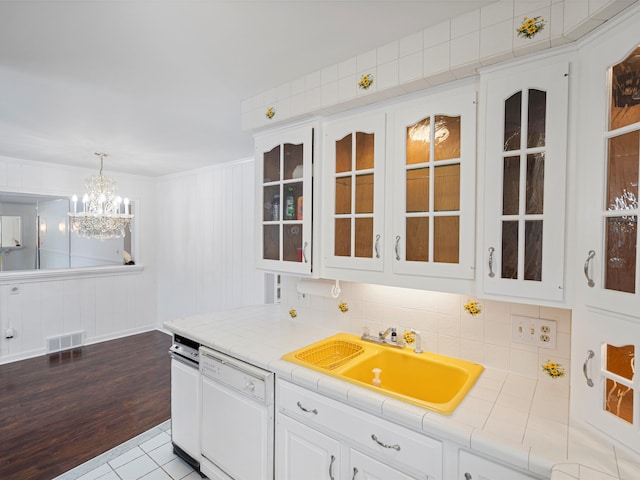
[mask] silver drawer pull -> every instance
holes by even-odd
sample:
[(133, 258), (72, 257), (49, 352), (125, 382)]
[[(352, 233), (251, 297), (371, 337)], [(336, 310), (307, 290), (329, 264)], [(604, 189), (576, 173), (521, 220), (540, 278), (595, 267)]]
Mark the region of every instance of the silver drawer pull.
[(489, 253), (489, 260), (488, 262), (489, 272), (488, 276), (491, 278), (495, 278), (495, 274), (493, 271), (493, 255), (495, 251), (495, 247), (491, 247), (488, 249)]
[(303, 412), (308, 413), (312, 413), (315, 415), (319, 414), (318, 413), (317, 409), (308, 409), (304, 407), (303, 406), (299, 400), (297, 403), (297, 405)]
[(329, 467), (329, 476), (330, 480), (335, 480), (334, 476), (333, 475), (333, 465), (336, 459), (337, 458), (333, 455), (331, 455), (331, 459)]
[(358, 473), (358, 470), (355, 466), (353, 469), (353, 473), (352, 480), (355, 480)]
[(583, 374), (586, 379), (586, 382), (589, 387), (593, 387), (594, 385), (593, 381), (592, 380), (589, 376), (587, 370), (589, 361), (595, 356), (595, 354), (593, 350), (588, 350), (587, 353), (587, 357), (584, 362), (583, 365)]
[(588, 252), (588, 256), (584, 264), (584, 274), (588, 282), (587, 281), (588, 286), (592, 288), (595, 286), (595, 282), (593, 280), (589, 275), (589, 267), (590, 261), (594, 258), (596, 253), (593, 249)]
[(393, 449), (400, 452), (401, 448), (398, 444), (393, 445), (389, 445), (384, 443), (379, 440), (378, 439), (375, 434), (372, 434), (371, 437), (377, 444), (384, 448), (391, 449)]

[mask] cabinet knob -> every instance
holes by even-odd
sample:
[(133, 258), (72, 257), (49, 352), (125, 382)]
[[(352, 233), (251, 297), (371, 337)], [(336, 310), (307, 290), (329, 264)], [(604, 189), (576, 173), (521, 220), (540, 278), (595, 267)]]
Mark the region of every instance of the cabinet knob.
[(466, 472), (464, 475), (465, 480), (472, 480), (472, 475), (470, 473)]

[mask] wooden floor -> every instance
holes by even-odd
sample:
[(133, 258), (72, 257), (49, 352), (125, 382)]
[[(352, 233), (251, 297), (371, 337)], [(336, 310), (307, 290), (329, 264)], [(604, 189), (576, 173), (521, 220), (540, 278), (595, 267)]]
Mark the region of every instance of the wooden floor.
[(168, 353), (172, 338), (158, 330), (55, 354), (48, 355), (0, 366), (0, 480), (49, 480), (163, 422), (170, 418), (170, 360)]

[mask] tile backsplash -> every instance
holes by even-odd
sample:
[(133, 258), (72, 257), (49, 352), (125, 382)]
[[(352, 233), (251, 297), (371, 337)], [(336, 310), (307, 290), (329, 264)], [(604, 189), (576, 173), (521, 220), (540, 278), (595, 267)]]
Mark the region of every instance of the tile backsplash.
[[(395, 326), (400, 334), (412, 328), (421, 332), (423, 349), (523, 375), (568, 385), (570, 376), (571, 310), (558, 308), (478, 299), (462, 295), (349, 282), (340, 282), (341, 293), (337, 299), (316, 295), (299, 295), (297, 290), (298, 277), (281, 276), (281, 304), (286, 315), (291, 308), (297, 311), (296, 320), (325, 326), (360, 335), (366, 326), (373, 333)], [(512, 315), (524, 316), (557, 321), (557, 337), (556, 348), (552, 349), (512, 342)], [(567, 374), (562, 378), (553, 380), (543, 372), (542, 365), (549, 359), (565, 368)], [(481, 313), (472, 317), (463, 307), (470, 299), (481, 303)], [(338, 305), (346, 302), (347, 311), (343, 312)]]

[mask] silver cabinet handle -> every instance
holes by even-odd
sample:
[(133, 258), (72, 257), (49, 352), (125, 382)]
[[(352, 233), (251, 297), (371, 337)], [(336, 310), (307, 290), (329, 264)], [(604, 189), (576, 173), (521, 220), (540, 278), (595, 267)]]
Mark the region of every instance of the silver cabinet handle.
[(472, 480), (472, 475), (470, 473), (467, 472), (464, 474), (465, 480)]
[(489, 253), (489, 258), (488, 262), (489, 272), (488, 276), (491, 278), (495, 278), (495, 274), (493, 271), (493, 255), (495, 251), (495, 247), (491, 247), (488, 249)]
[(355, 466), (353, 469), (353, 473), (352, 480), (356, 480), (355, 479), (358, 473), (358, 470)]
[(329, 476), (330, 480), (335, 480), (333, 474), (333, 465), (336, 459), (337, 458), (333, 455), (331, 455), (331, 458), (329, 468)]
[(393, 449), (400, 452), (401, 448), (398, 444), (393, 445), (389, 445), (384, 443), (379, 440), (378, 439), (375, 434), (371, 435), (372, 440), (376, 442), (379, 445), (384, 448), (391, 449)]
[(584, 264), (584, 274), (587, 280), (587, 285), (592, 288), (596, 285), (592, 278), (590, 278), (589, 273), (589, 264), (591, 260), (595, 257), (595, 251), (591, 249), (588, 253), (588, 256)]
[(588, 364), (590, 361), (595, 355), (594, 351), (592, 350), (588, 350), (587, 353), (587, 357), (584, 362), (583, 365), (583, 375), (585, 376), (587, 385), (591, 387), (595, 386), (592, 380), (589, 376), (587, 370)]
[(375, 254), (376, 258), (380, 258), (379, 246), (381, 234), (377, 234), (375, 238), (375, 245), (374, 250), (375, 248)]
[(308, 244), (307, 240), (306, 242), (305, 240), (302, 251), (303, 259), (304, 263), (308, 263), (307, 255), (306, 252)]
[(395, 241), (395, 248), (396, 260), (398, 261), (401, 259), (399, 253), (399, 243), (401, 238), (400, 236), (396, 236)]
[(299, 400), (297, 403), (297, 405), (303, 412), (308, 413), (312, 413), (315, 415), (319, 414), (318, 413), (317, 409), (308, 409), (304, 407), (303, 406)]

